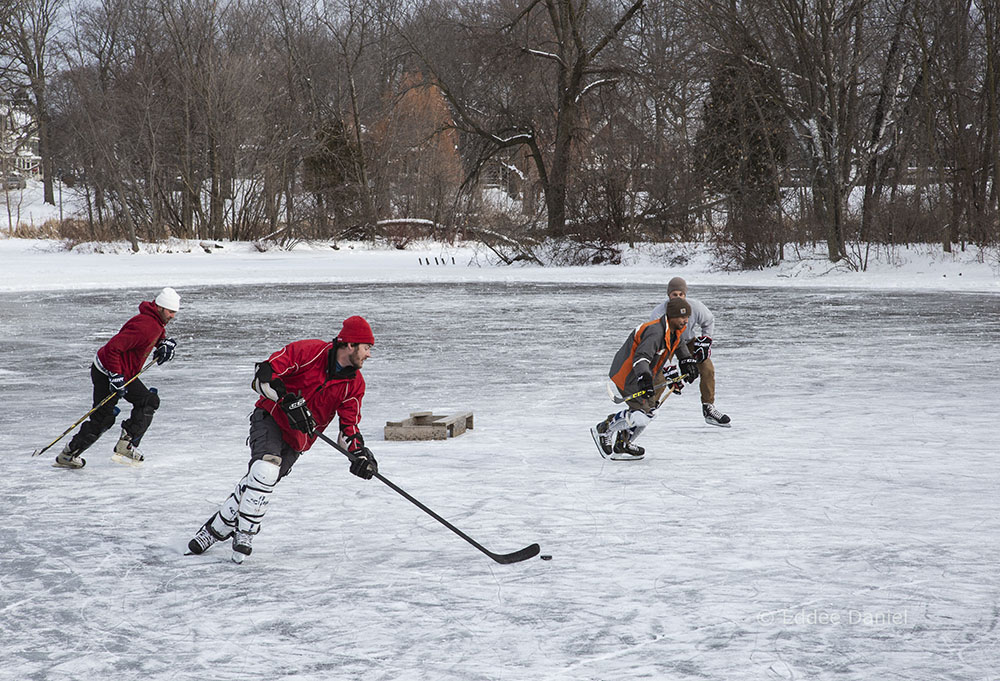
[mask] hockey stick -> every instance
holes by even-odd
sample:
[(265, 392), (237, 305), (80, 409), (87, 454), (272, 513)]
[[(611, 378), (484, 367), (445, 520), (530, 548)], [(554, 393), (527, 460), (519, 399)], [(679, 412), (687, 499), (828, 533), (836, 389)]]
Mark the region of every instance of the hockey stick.
[[(54, 440), (43, 448), (37, 449), (32, 453), (32, 457), (38, 456), (45, 452), (79, 425), (98, 409), (120, 392), (113, 391)], [(127, 386), (155, 363), (155, 359), (149, 361), (137, 374), (123, 384), (123, 388)]]
[[(382, 482), (445, 526), (449, 529), (498, 563), (505, 564), (517, 563), (533, 557), (539, 553), (541, 547), (535, 543), (516, 551), (506, 554), (498, 554), (491, 552), (401, 488), (376, 471), (373, 475)], [(339, 444), (322, 433), (315, 433), (318, 437), (333, 447), (352, 461), (356, 458)]]
[[(641, 398), (645, 396), (646, 392), (645, 390), (641, 390), (626, 397), (614, 396), (612, 398), (615, 403), (622, 403)], [(657, 408), (674, 392), (679, 381), (687, 377), (687, 373), (678, 377), (678, 380), (670, 383), (670, 389), (662, 396), (657, 405)]]

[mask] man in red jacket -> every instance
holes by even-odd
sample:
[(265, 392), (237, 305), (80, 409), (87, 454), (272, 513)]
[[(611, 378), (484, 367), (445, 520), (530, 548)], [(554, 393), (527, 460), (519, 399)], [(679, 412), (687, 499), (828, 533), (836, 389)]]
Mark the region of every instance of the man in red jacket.
[(250, 417), (249, 445), (251, 452), (248, 470), (229, 496), (189, 542), (189, 553), (200, 554), (217, 542), (232, 537), (233, 562), (241, 563), (252, 551), (252, 536), (258, 533), (272, 493), (278, 481), (288, 474), (302, 452), (307, 451), (335, 417), (339, 417), (340, 443), (354, 455), (349, 472), (369, 480), (378, 469), (374, 455), (365, 445), (358, 427), (366, 384), (360, 370), (370, 355), (375, 339), (369, 323), (358, 315), (344, 320), (342, 328), (333, 341), (303, 340), (291, 343), (256, 365), (252, 386), (260, 396)]
[(80, 455), (101, 437), (103, 433), (114, 425), (117, 412), (116, 404), (122, 396), (132, 405), (130, 417), (123, 422), (121, 435), (112, 455), (112, 461), (136, 466), (144, 460), (137, 447), (160, 404), (159, 395), (147, 388), (139, 379), (132, 380), (142, 369), (151, 350), (158, 364), (163, 364), (172, 358), (176, 342), (165, 335), (165, 327), (176, 315), (180, 306), (180, 297), (174, 289), (168, 287), (161, 290), (154, 300), (142, 302), (139, 307), (139, 314), (128, 320), (116, 335), (97, 351), (91, 370), (94, 407), (110, 396), (114, 396), (94, 412), (56, 458), (55, 467), (75, 469), (84, 467), (86, 461)]

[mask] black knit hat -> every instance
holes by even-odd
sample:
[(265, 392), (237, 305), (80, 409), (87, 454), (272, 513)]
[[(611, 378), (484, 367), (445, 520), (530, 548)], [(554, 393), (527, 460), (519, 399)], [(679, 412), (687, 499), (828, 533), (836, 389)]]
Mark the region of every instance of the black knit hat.
[(682, 298), (672, 298), (667, 302), (666, 309), (666, 318), (690, 317), (690, 305), (686, 299)]

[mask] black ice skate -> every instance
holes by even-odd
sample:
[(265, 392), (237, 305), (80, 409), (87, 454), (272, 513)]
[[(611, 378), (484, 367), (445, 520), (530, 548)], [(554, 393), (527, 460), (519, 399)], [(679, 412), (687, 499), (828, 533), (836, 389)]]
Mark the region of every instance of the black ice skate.
[(189, 541), (188, 548), (188, 555), (200, 555), (217, 542), (230, 538), (231, 534), (221, 535), (212, 527), (213, 522), (218, 514), (214, 514), (199, 530), (193, 538)]
[(603, 458), (609, 458), (613, 451), (613, 446), (606, 436), (608, 428), (608, 418), (590, 429), (593, 438)]
[(613, 450), (609, 458), (615, 461), (636, 461), (643, 460), (645, 451), (641, 446), (636, 445), (630, 441), (629, 435), (623, 431), (619, 433), (614, 445)]
[(252, 535), (248, 532), (244, 532), (237, 529), (233, 536), (232, 546), (233, 550), (232, 557), (232, 561), (238, 564), (242, 563), (246, 557), (250, 555), (252, 551)]
[(731, 427), (731, 418), (717, 409), (714, 404), (703, 403), (703, 415), (707, 424), (723, 427)]

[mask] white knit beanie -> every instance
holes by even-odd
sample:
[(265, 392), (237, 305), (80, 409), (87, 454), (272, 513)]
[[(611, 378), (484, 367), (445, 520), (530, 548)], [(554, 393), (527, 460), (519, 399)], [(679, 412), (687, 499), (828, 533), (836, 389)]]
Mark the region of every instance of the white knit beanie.
[(165, 309), (176, 312), (179, 310), (180, 304), (180, 296), (173, 288), (165, 287), (159, 292), (154, 301), (155, 304)]

